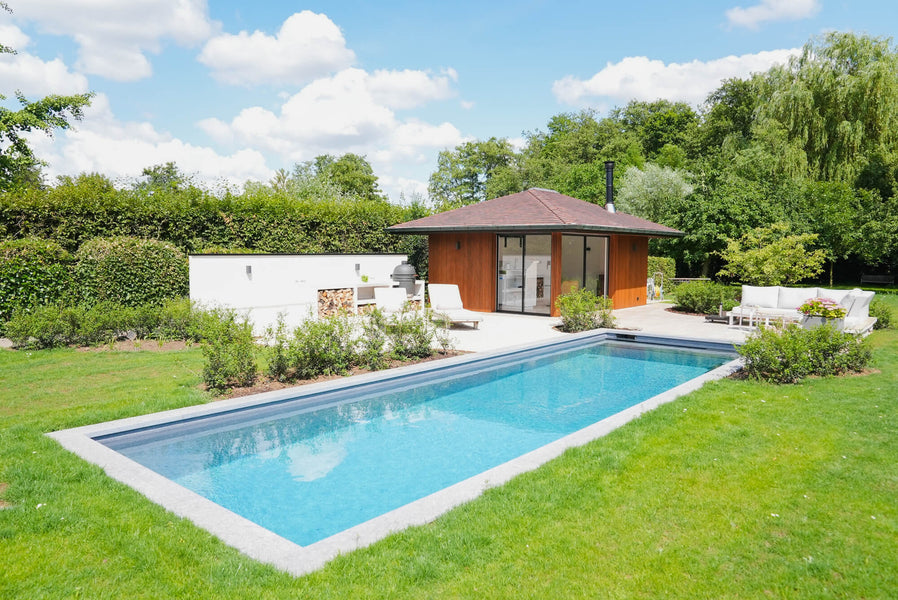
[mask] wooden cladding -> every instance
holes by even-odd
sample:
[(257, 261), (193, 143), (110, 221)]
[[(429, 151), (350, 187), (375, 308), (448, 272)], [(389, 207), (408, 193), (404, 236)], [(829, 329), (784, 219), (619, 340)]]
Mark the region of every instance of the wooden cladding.
[[(459, 232), (433, 234), (429, 235), (429, 280), (433, 283), (457, 284), (465, 308), (478, 311), (491, 312), (496, 311), (497, 241), (496, 232)], [(646, 304), (646, 287), (648, 248), (648, 237), (632, 235), (610, 235), (608, 250), (608, 292), (616, 309)], [(562, 233), (552, 232), (551, 271), (552, 316), (558, 316), (554, 301), (561, 290), (561, 271)]]
[(648, 238), (641, 236), (619, 235), (612, 235), (610, 239), (609, 258), (609, 294), (613, 301), (613, 308), (618, 309), (646, 304), (646, 288), (648, 249)]
[(496, 309), (496, 234), (492, 232), (459, 232), (434, 234), (429, 235), (429, 279), (431, 283), (458, 284), (464, 308), (476, 311), (491, 312)]

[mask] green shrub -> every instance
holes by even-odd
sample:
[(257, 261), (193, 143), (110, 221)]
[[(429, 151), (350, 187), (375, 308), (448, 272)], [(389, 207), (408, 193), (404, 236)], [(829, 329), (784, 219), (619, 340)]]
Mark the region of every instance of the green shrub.
[(809, 376), (830, 376), (863, 371), (871, 357), (871, 350), (863, 337), (838, 331), (828, 325), (809, 330), (804, 329), (792, 323), (780, 330), (772, 328), (762, 328), (737, 349), (744, 360), (743, 373), (751, 379), (779, 383), (795, 383)]
[(35, 238), (23, 239), (0, 242), (0, 323), (11, 318), (16, 309), (30, 310), (36, 307), (61, 301), (70, 285), (71, 279), (71, 256), (58, 244), (52, 241)]
[(379, 370), (386, 367), (387, 363), (385, 351), (387, 323), (384, 314), (376, 308), (369, 313), (363, 323), (358, 345), (358, 357), (360, 365), (372, 370)]
[(426, 310), (415, 310), (407, 303), (401, 312), (393, 315), (388, 322), (387, 333), (393, 358), (400, 360), (408, 360), (428, 357), (433, 353), (432, 346), (435, 330)]
[(589, 289), (576, 289), (566, 294), (560, 295), (556, 300), (556, 305), (560, 313), (562, 322), (562, 329), (567, 332), (576, 332), (599, 328), (609, 328), (614, 326), (614, 319), (611, 314), (612, 302), (610, 298), (598, 296)]
[(886, 329), (891, 328), (893, 314), (891, 309), (887, 303), (878, 298), (874, 297), (869, 308), (869, 316), (878, 318), (873, 329)]
[(207, 314), (193, 305), (186, 299), (174, 299), (160, 305), (125, 306), (109, 301), (101, 302), (92, 306), (82, 305), (66, 306), (58, 303), (36, 307), (30, 311), (18, 310), (6, 325), (6, 333), (16, 346), (35, 349), (74, 345), (93, 345), (109, 343), (121, 338), (142, 339), (150, 338), (161, 339), (200, 340)]
[(251, 322), (244, 317), (239, 317), (234, 310), (216, 309), (209, 312), (209, 317), (204, 324), (202, 352), (206, 360), (203, 370), (203, 379), (210, 391), (219, 393), (231, 387), (252, 385), (255, 381), (257, 373), (255, 357), (256, 346), (253, 335)]
[(674, 293), (676, 302), (676, 308), (682, 311), (705, 314), (717, 314), (722, 303), (724, 312), (730, 310), (739, 303), (735, 298), (739, 292), (739, 288), (713, 282), (697, 281), (693, 282), (685, 282), (677, 286)]
[(353, 338), (352, 326), (348, 316), (340, 315), (317, 320), (309, 319), (296, 329), (289, 343), (290, 361), (294, 368), (296, 378), (309, 379), (322, 375), (341, 374), (349, 370), (356, 362), (355, 342)]
[(83, 311), (83, 307), (66, 307), (58, 302), (35, 307), (29, 311), (23, 309), (17, 310), (6, 324), (4, 328), (5, 333), (17, 347), (28, 349), (38, 349), (60, 347), (74, 343), (78, 338), (79, 325)]
[(267, 370), (268, 376), (277, 381), (283, 382), (288, 380), (288, 372), (290, 364), (288, 348), (289, 341), (284, 314), (280, 312), (275, 326), (267, 328), (266, 335), (268, 346), (266, 350), (266, 355), (268, 362)]
[(75, 254), (75, 295), (80, 301), (90, 304), (111, 300), (129, 306), (151, 303), (161, 303), (170, 298), (185, 296), (188, 292), (188, 266), (186, 256), (172, 244), (151, 239), (124, 237), (97, 238), (84, 243)]

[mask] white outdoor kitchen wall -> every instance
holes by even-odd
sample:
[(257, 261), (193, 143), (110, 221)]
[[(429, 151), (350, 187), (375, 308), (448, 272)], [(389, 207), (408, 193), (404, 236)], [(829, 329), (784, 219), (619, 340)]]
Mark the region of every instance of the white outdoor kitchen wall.
[(260, 336), (268, 326), (275, 324), (279, 313), (284, 313), (287, 326), (292, 329), (308, 318), (317, 314), (317, 298), (319, 289), (352, 288), (363, 284), (361, 276), (367, 276), (369, 282), (390, 285), (393, 269), (408, 257), (404, 254), (312, 255), (278, 255), (249, 254), (245, 255), (189, 255), (189, 273), (190, 299), (207, 307), (228, 307), (248, 315), (254, 326), (254, 332)]

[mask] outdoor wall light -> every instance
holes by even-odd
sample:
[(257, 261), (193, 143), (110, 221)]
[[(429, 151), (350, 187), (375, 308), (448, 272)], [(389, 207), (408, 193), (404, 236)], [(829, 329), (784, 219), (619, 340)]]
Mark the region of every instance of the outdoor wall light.
[(356, 272), (358, 273), (360, 270), (360, 263), (356, 263), (354, 266)]
[(245, 270), (246, 274), (248, 278), (252, 278), (252, 265), (246, 265)]
[(460, 241), (456, 241), (456, 250), (460, 250), (460, 245), (461, 247)]

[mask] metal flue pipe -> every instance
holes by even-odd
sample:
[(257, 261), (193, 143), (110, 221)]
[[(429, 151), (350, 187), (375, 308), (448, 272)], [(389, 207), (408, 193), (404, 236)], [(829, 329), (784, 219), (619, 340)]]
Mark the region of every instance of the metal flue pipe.
[(613, 181), (614, 161), (605, 161), (606, 183), (606, 200), (605, 209), (612, 214), (616, 212), (613, 200), (613, 194), (614, 190), (613, 185)]

